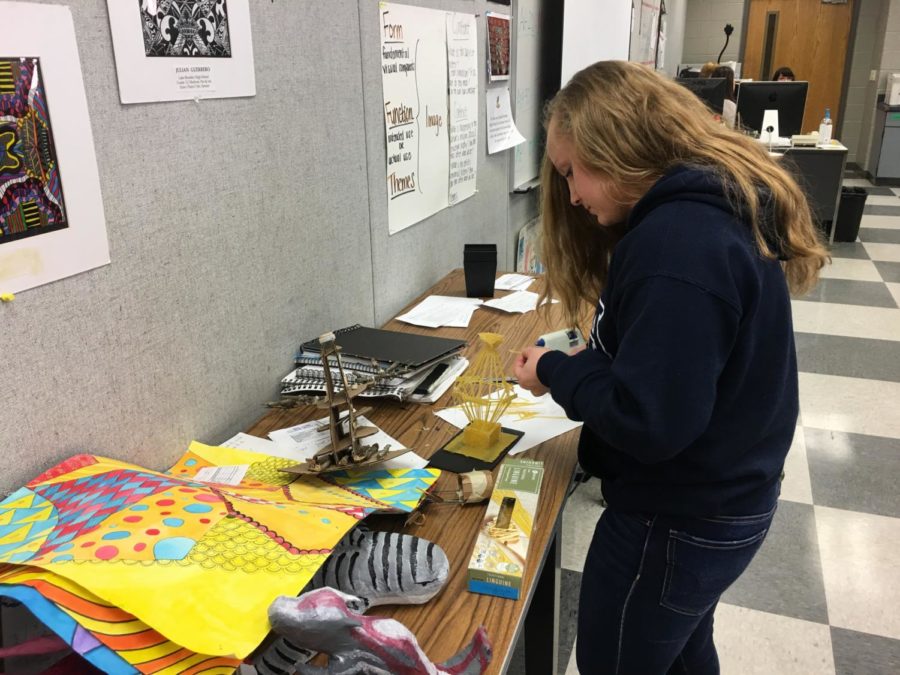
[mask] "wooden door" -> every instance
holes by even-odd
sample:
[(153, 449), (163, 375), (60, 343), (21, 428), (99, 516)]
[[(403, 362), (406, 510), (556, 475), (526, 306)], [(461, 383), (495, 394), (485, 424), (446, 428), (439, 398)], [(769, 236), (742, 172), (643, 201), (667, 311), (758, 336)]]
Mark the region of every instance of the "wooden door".
[[(809, 80), (809, 89), (802, 129), (803, 134), (817, 129), (826, 107), (830, 108), (835, 130), (837, 126), (852, 15), (852, 3), (858, 0), (850, 0), (845, 4), (824, 3), (820, 0), (748, 0), (750, 9), (746, 27), (746, 37), (742, 63), (742, 77), (768, 81), (776, 67), (789, 66), (798, 80)], [(762, 72), (765, 66), (769, 72)]]

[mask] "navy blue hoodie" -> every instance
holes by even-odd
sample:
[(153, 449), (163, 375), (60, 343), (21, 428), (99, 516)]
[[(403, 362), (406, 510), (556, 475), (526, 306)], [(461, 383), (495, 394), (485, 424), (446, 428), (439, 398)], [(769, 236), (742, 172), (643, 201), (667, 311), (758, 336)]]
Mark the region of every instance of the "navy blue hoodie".
[(689, 516), (750, 515), (768, 511), (777, 500), (780, 473), (794, 433), (799, 408), (796, 360), (789, 294), (780, 262), (763, 258), (757, 251), (749, 226), (728, 203), (721, 182), (709, 171), (679, 166), (663, 176), (631, 210), (626, 234), (614, 249), (607, 284), (599, 302), (588, 349), (573, 356), (551, 351), (538, 360), (537, 376), (572, 419), (584, 421), (578, 459), (586, 471), (601, 478), (604, 497), (610, 506), (624, 510)]

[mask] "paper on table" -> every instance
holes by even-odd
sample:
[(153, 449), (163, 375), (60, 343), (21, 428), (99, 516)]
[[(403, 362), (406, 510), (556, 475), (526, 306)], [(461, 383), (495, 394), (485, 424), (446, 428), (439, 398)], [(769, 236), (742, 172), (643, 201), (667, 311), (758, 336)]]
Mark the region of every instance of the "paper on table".
[(249, 465), (231, 465), (229, 466), (218, 466), (204, 467), (200, 468), (192, 479), (201, 482), (222, 484), (235, 486), (240, 484), (250, 467)]
[(530, 286), (533, 281), (532, 277), (525, 275), (513, 273), (509, 273), (501, 276), (495, 282), (495, 289), (502, 290), (515, 290), (513, 291), (525, 290)]
[[(302, 462), (312, 457), (330, 442), (330, 433), (328, 429), (317, 431), (317, 427), (328, 423), (328, 417), (291, 427), (270, 432), (269, 436), (279, 447), (284, 454), (278, 455)], [(377, 465), (384, 468), (424, 468), (428, 462), (413, 452), (408, 453)], [(382, 450), (389, 443), (391, 452), (406, 448), (395, 439), (379, 429), (378, 433), (366, 437), (366, 444), (377, 443)], [(359, 425), (376, 426), (369, 420), (363, 416), (357, 416)]]
[[(517, 396), (507, 411), (499, 420), (502, 426), (524, 432), (524, 436), (512, 448), (509, 454), (513, 455), (521, 453), (554, 437), (579, 427), (582, 423), (568, 419), (563, 409), (547, 394), (538, 398), (517, 385), (513, 388)], [(453, 407), (440, 410), (435, 414), (456, 427), (463, 428), (469, 423), (461, 408)]]
[[(539, 295), (533, 292), (523, 290), (514, 292), (501, 298), (496, 298), (484, 303), (484, 306), (508, 312), (524, 313), (536, 309)], [(559, 301), (554, 299), (552, 302), (556, 303)]]
[(428, 297), (407, 313), (396, 318), (401, 321), (415, 325), (434, 328), (443, 326), (454, 327), (468, 327), (472, 314), (482, 302), (479, 298), (465, 298), (449, 296), (432, 295)]
[(506, 84), (497, 87), (489, 88), (486, 93), (488, 153), (493, 154), (513, 147), (526, 141), (517, 128), (512, 115), (510, 97), (510, 89)]
[(241, 432), (231, 438), (219, 444), (222, 447), (245, 450), (273, 456), (284, 456), (279, 454), (279, 447), (272, 441)]

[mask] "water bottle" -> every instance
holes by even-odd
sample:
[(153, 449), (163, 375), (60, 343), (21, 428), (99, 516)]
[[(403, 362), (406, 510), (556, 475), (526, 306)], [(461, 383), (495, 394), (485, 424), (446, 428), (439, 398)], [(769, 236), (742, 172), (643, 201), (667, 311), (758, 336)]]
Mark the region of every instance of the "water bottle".
[(830, 143), (832, 136), (832, 122), (830, 114), (830, 108), (825, 108), (825, 116), (822, 120), (819, 126), (818, 139), (818, 145), (823, 146)]

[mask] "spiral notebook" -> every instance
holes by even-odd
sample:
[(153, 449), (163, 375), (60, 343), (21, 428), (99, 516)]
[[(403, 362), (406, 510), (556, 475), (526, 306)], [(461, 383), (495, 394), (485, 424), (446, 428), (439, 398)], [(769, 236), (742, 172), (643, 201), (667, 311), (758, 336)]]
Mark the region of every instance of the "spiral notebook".
[[(464, 340), (446, 338), (372, 328), (358, 324), (335, 331), (336, 343), (341, 349), (342, 360), (349, 356), (361, 361), (360, 365), (365, 366), (365, 361), (374, 361), (373, 367), (377, 369), (396, 364), (407, 369), (415, 369), (457, 353), (467, 345)], [(317, 360), (320, 349), (318, 338), (303, 344), (296, 360), (301, 359), (305, 360), (314, 354)], [(365, 370), (361, 367), (353, 369)]]

